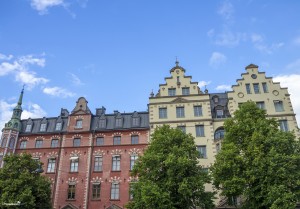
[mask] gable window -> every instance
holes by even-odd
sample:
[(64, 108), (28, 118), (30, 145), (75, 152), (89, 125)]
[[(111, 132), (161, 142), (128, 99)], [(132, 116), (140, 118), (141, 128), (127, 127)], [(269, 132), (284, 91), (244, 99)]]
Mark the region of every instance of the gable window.
[(268, 93), (268, 88), (267, 83), (263, 82), (262, 84), (263, 90), (264, 93)]
[(131, 155), (130, 158), (130, 170), (132, 170), (134, 166), (137, 159), (138, 159), (138, 155)]
[(48, 159), (47, 172), (50, 173), (54, 173), (55, 171), (56, 159)]
[(98, 184), (94, 183), (92, 189), (92, 199), (99, 199), (100, 197), (100, 188), (101, 184), (99, 182)]
[(168, 96), (175, 96), (176, 94), (176, 89), (174, 88), (169, 88), (168, 91)]
[(122, 127), (122, 118), (117, 118), (116, 121), (116, 127)]
[(199, 137), (204, 137), (204, 125), (197, 125), (195, 126), (196, 132), (196, 136)]
[(185, 107), (176, 107), (176, 114), (177, 118), (181, 118), (185, 117), (184, 108)]
[(120, 162), (121, 158), (120, 155), (116, 155), (112, 157), (112, 171), (120, 171)]
[(190, 93), (190, 88), (188, 87), (183, 87), (182, 90), (182, 95), (189, 95)]
[(57, 122), (55, 128), (56, 131), (60, 131), (62, 127), (62, 123), (61, 122)]
[(95, 158), (94, 167), (94, 171), (102, 171), (103, 158), (100, 156), (96, 156)]
[(43, 144), (43, 140), (36, 140), (35, 147), (36, 148), (41, 148)]
[(160, 119), (167, 118), (167, 108), (159, 108), (159, 117)]
[(186, 133), (186, 126), (178, 126), (176, 127), (184, 133)]
[(76, 120), (76, 124), (75, 128), (82, 128), (82, 120), (80, 119), (81, 120)]
[(81, 139), (79, 138), (74, 138), (73, 141), (73, 147), (79, 147), (81, 142)]
[(74, 157), (74, 159), (71, 159), (70, 170), (70, 172), (78, 172), (78, 168), (79, 162), (78, 157)]
[(196, 147), (199, 155), (197, 156), (200, 158), (207, 158), (206, 147), (205, 145), (201, 145), (203, 146), (198, 146)]
[(118, 200), (119, 198), (119, 188), (120, 190), (119, 185), (118, 183), (112, 183), (111, 188), (111, 199), (114, 200)]
[(46, 131), (46, 125), (48, 124), (44, 123), (40, 125), (40, 132), (42, 132)]
[(75, 199), (75, 184), (71, 184), (71, 186), (69, 183), (68, 190), (68, 199), (70, 200), (71, 199)]
[(202, 116), (202, 106), (194, 106), (194, 116), (197, 117)]
[(251, 91), (250, 84), (245, 84), (246, 86), (246, 90), (247, 94), (251, 94)]
[(257, 107), (260, 109), (265, 109), (265, 103), (263, 102), (256, 102)]
[(31, 132), (32, 125), (31, 124), (27, 124), (26, 127), (25, 132)]
[(283, 104), (283, 102), (279, 100), (275, 100), (274, 103), (275, 110), (276, 112), (280, 112), (284, 111)]
[(99, 122), (99, 128), (106, 128), (106, 119), (100, 119)]
[(99, 146), (104, 145), (104, 138), (102, 137), (97, 137), (96, 140), (96, 146)]
[(113, 145), (120, 145), (121, 143), (121, 136), (114, 136), (113, 141)]
[(27, 141), (21, 141), (20, 145), (20, 149), (26, 149), (27, 143)]
[(287, 120), (280, 120), (278, 121), (279, 123), (280, 130), (285, 132), (289, 131)]
[(51, 144), (52, 149), (53, 148), (58, 147), (58, 139), (52, 139)]
[(255, 94), (259, 94), (260, 93), (259, 84), (258, 83), (254, 83), (253, 85), (254, 91)]
[(132, 135), (131, 138), (131, 144), (138, 144), (139, 142), (139, 136), (137, 135)]

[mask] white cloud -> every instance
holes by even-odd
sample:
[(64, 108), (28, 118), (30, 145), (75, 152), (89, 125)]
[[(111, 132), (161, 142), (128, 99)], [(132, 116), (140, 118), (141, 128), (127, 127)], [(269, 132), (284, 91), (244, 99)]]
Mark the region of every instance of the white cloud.
[(48, 8), (56, 6), (65, 6), (64, 0), (31, 0), (31, 7), (39, 12), (39, 14), (44, 15), (42, 14), (47, 14), (48, 10)]
[(201, 88), (203, 87), (207, 88), (205, 87), (211, 83), (211, 81), (201, 81), (199, 82), (198, 83), (198, 87), (202, 90)]
[(217, 67), (226, 62), (227, 59), (225, 55), (219, 52), (213, 52), (210, 58), (209, 63), (212, 67)]
[(5, 55), (0, 53), (0, 60), (9, 60), (13, 58), (13, 55)]
[(75, 93), (73, 93), (67, 90), (60, 87), (47, 87), (43, 89), (43, 92), (46, 94), (53, 96), (65, 98), (67, 97), (71, 97), (75, 96)]
[(288, 91), (289, 91), (294, 111), (296, 113), (296, 117), (298, 124), (299, 127), (300, 125), (300, 99), (299, 101), (300, 95), (299, 87), (300, 79), (300, 74), (291, 74), (289, 75), (279, 75), (274, 77), (273, 80), (276, 82), (280, 82), (282, 88), (283, 87), (288, 87)]
[(7, 123), (10, 118), (11, 118), (12, 114), (12, 109), (16, 106), (16, 102), (15, 104), (10, 104), (3, 100), (0, 100), (0, 129), (1, 131), (4, 126), (6, 122)]
[(285, 45), (284, 44), (283, 42), (276, 43), (273, 43), (269, 45), (265, 43), (264, 38), (262, 35), (258, 34), (252, 34), (251, 36), (251, 40), (254, 45), (254, 49), (255, 48), (261, 52), (264, 53), (268, 54), (272, 54), (275, 51)]
[(263, 42), (264, 38), (263, 39), (262, 35), (256, 34), (252, 34), (251, 36), (251, 40), (253, 43), (262, 42)]
[(37, 104), (29, 103), (29, 105), (27, 105), (27, 108), (23, 110), (21, 119), (36, 118), (41, 118), (46, 116), (48, 114)]
[(233, 5), (228, 1), (224, 1), (221, 6), (218, 10), (218, 14), (222, 16), (226, 21), (231, 21), (233, 17), (234, 9)]
[(45, 78), (41, 77), (37, 77), (35, 72), (29, 71), (22, 71), (16, 74), (16, 81), (20, 82), (21, 83), (26, 84), (26, 85), (28, 89), (32, 89), (34, 86), (47, 83), (49, 80)]
[(71, 77), (71, 80), (73, 84), (79, 86), (79, 85), (83, 85), (84, 84), (80, 79), (79, 77), (72, 73), (69, 73)]
[(247, 38), (247, 37), (246, 33), (236, 32), (232, 32), (228, 27), (224, 27), (221, 33), (215, 34), (215, 31), (213, 30), (208, 31), (207, 34), (209, 38), (213, 39), (214, 44), (221, 46), (232, 47), (238, 46), (241, 41), (245, 41)]
[(232, 89), (230, 85), (220, 85), (216, 87), (216, 90), (219, 91), (231, 91)]

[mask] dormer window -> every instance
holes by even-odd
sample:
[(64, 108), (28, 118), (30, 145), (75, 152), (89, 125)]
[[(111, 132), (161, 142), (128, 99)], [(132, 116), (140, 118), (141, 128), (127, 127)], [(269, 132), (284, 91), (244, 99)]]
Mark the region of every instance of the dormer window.
[(219, 101), (219, 100), (218, 96), (214, 96), (213, 99), (214, 103), (218, 103)]
[(116, 121), (116, 127), (122, 127), (122, 118), (117, 118)]
[(140, 122), (140, 118), (139, 117), (136, 117), (132, 118), (132, 125), (135, 126), (139, 126)]
[(62, 127), (62, 123), (61, 122), (57, 122), (55, 128), (56, 131), (60, 131)]
[(106, 128), (106, 119), (100, 119), (99, 122), (99, 128)]
[(40, 132), (45, 132), (46, 130), (46, 125), (48, 124), (44, 123), (42, 124), (41, 124), (40, 128)]
[(25, 132), (31, 132), (32, 125), (31, 124), (27, 124), (26, 127)]
[(75, 128), (82, 128), (82, 120), (81, 119), (76, 121), (76, 125)]

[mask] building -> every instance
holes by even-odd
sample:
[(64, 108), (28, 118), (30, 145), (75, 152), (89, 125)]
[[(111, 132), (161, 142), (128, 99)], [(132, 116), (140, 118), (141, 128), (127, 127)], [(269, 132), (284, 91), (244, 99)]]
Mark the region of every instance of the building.
[[(199, 155), (199, 163), (204, 169), (208, 169), (214, 162), (215, 156), (221, 148), (221, 143), (224, 136), (223, 124), (226, 118), (231, 117), (241, 104), (250, 100), (256, 102), (259, 108), (266, 109), (268, 116), (279, 120), (279, 128), (285, 131), (295, 131), (296, 137), (300, 136), (295, 116), (288, 92), (286, 88), (281, 88), (279, 83), (274, 83), (271, 77), (266, 77), (264, 72), (258, 72), (258, 66), (251, 64), (247, 66), (246, 70), (232, 87), (232, 91), (220, 93), (209, 93), (207, 89), (200, 89), (197, 82), (192, 81), (192, 77), (184, 75), (186, 71), (176, 60), (176, 64), (170, 71), (170, 77), (165, 77), (165, 83), (160, 85), (157, 94), (151, 93), (148, 106), (149, 112), (120, 113), (116, 111), (111, 114), (107, 114), (104, 107), (98, 108), (93, 115), (85, 98), (80, 97), (71, 113), (66, 109), (62, 109), (58, 117), (21, 120), (23, 92), (22, 90), (17, 106), (13, 109), (13, 115), (2, 131), (0, 154), (0, 163), (2, 167), (2, 157), (9, 153), (18, 153), (27, 152), (32, 154), (33, 158), (43, 163), (44, 174), (52, 180), (52, 201), (55, 209), (74, 209), (123, 208), (130, 199), (130, 182), (137, 180), (130, 177), (130, 171), (139, 155), (142, 155), (150, 139), (150, 135), (159, 125), (168, 124), (174, 128), (178, 128), (187, 133), (191, 133), (195, 137), (195, 141)], [(227, 203), (221, 198), (215, 203), (220, 209)], [(212, 190), (212, 185), (206, 185), (206, 190)]]

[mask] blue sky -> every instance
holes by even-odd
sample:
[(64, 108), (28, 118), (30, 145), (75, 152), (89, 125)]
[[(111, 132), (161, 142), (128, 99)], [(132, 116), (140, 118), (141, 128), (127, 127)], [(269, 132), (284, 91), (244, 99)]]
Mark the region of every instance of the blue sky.
[(283, 87), (288, 87), (299, 123), (300, 117), (300, 94), (298, 90), (300, 81), (300, 1), (296, 0), (285, 1), (257, 0), (225, 0), (207, 1), (191, 0), (187, 1), (179, 0), (69, 0), (1, 0), (0, 8), (0, 128), (11, 117), (12, 109), (16, 104), (22, 85), (26, 84), (23, 102), (23, 118), (33, 117), (57, 117), (60, 113), (60, 108), (66, 108), (71, 112), (78, 98), (84, 96), (89, 102), (90, 109), (95, 113), (95, 109), (104, 105), (109, 113), (116, 109), (122, 112), (143, 111), (147, 110), (148, 97), (151, 91), (157, 92), (159, 83), (164, 83), (164, 77), (169, 76), (169, 71), (175, 64), (176, 56), (186, 71), (186, 75), (191, 75), (194, 81), (198, 81), (201, 89), (206, 85), (209, 92), (222, 92), (229, 90), (244, 71), (245, 66), (251, 63), (259, 65), (261, 70), (281, 83)]

